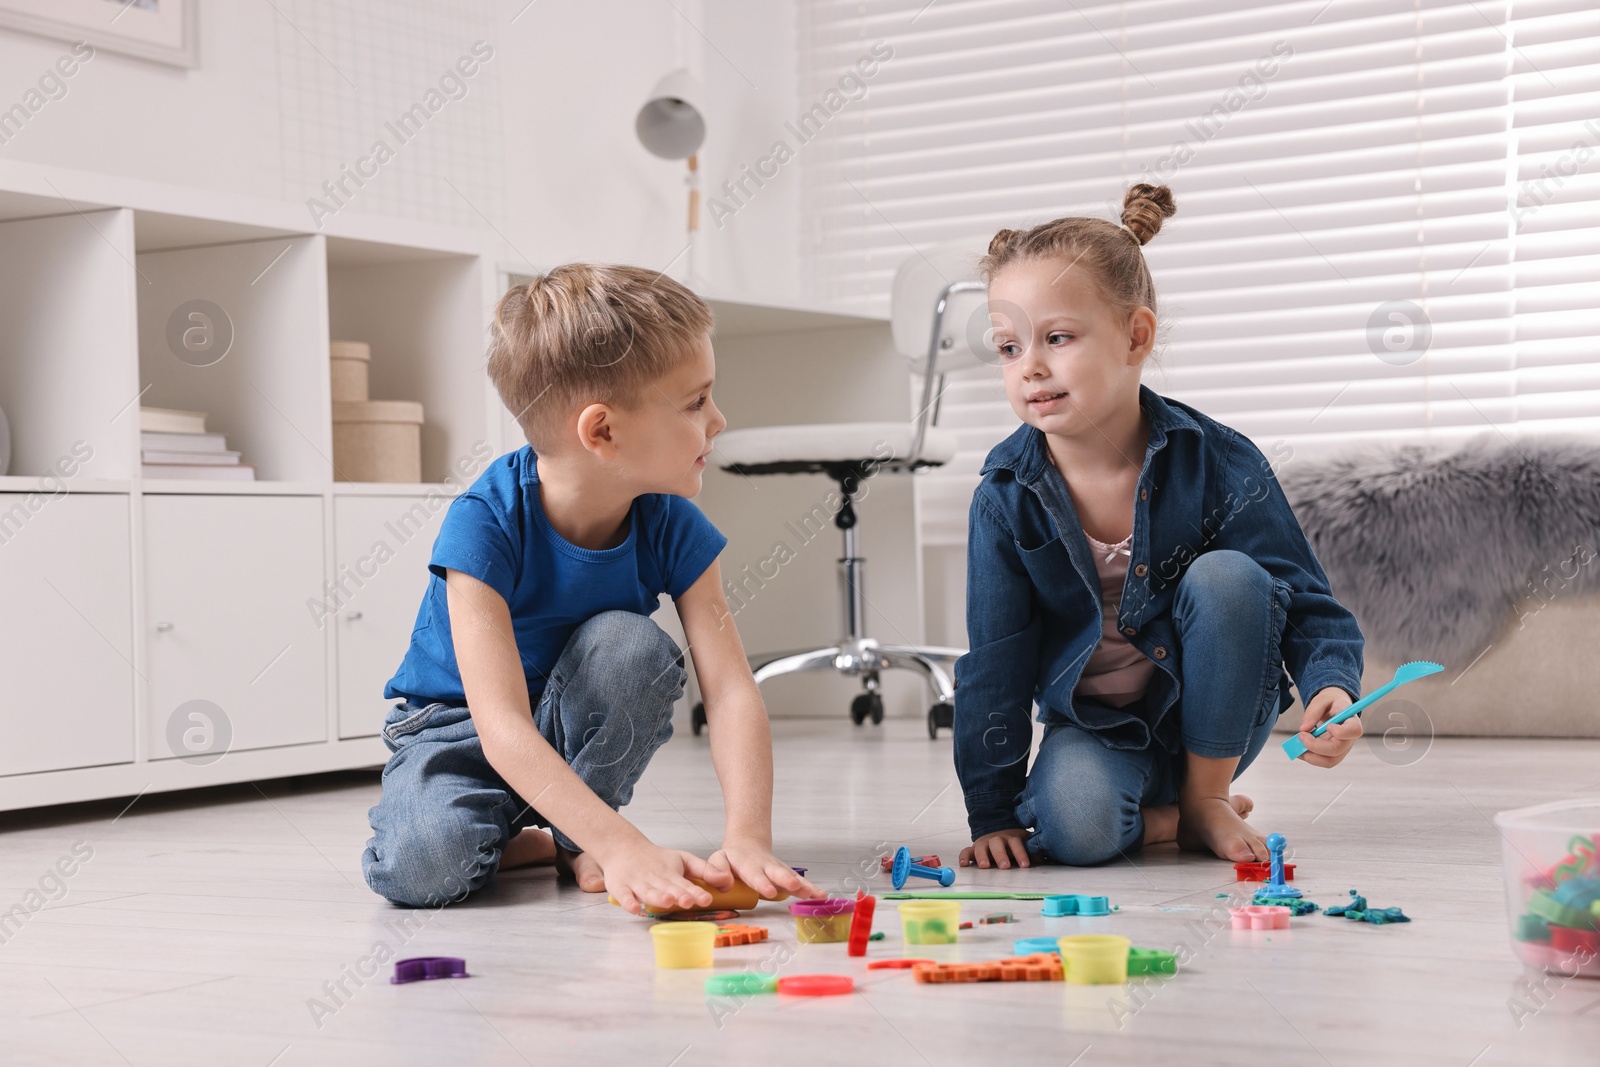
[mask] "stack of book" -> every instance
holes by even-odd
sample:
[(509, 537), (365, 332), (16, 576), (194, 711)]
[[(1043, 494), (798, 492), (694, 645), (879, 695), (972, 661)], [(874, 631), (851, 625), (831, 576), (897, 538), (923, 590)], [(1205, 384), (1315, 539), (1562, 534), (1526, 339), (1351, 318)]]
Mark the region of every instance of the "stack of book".
[(140, 407), (142, 474), (148, 478), (217, 479), (239, 481), (255, 481), (255, 465), (240, 463), (240, 452), (227, 450), (225, 434), (205, 431), (206, 413), (147, 407)]

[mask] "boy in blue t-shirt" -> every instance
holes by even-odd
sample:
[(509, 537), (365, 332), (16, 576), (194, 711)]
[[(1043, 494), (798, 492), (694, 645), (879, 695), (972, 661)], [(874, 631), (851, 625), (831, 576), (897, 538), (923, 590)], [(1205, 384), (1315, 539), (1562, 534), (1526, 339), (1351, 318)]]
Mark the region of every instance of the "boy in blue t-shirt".
[[(497, 308), (488, 374), (531, 445), (499, 458), (448, 510), (432, 552), (429, 583), (404, 660), (383, 694), (396, 703), (382, 733), (391, 752), (362, 865), (369, 886), (398, 905), (435, 907), (481, 887), (502, 867), (553, 862), (588, 892), (609, 891), (626, 909), (708, 906), (711, 896), (690, 878), (724, 890), (738, 877), (765, 897), (822, 894), (772, 853), (771, 834), (772, 754), (767, 717), (723, 593), (717, 557), (727, 540), (688, 499), (698, 492), (712, 440), (727, 424), (710, 398), (714, 377), (711, 310), (700, 298), (669, 278), (642, 268), (575, 263), (508, 290)], [(671, 712), (687, 681), (682, 652), (650, 618), (663, 591), (674, 599), (699, 678), (727, 815), (722, 847), (708, 859), (658, 847), (619, 814), (652, 755), (672, 734)]]

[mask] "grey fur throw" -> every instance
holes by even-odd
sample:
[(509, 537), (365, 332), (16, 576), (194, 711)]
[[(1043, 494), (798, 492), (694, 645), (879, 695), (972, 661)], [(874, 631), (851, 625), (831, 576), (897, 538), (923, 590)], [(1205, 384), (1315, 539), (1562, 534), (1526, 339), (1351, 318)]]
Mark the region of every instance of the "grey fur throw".
[(1459, 672), (1488, 646), (1509, 622), (1554, 598), (1600, 591), (1600, 566), (1595, 562), (1600, 540), (1600, 439), (1546, 438), (1511, 443), (1497, 434), (1487, 434), (1455, 447), (1412, 445), (1314, 459), (1291, 459), (1279, 470), (1279, 481), (1329, 578), (1335, 596), (1358, 617), (1371, 654), (1389, 662), (1432, 658)]

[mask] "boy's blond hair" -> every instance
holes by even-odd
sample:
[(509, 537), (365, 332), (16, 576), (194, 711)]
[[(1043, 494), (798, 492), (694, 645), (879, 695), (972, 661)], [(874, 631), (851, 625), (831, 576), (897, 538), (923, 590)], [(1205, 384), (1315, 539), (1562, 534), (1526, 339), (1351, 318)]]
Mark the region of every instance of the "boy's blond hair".
[(506, 291), (496, 309), (487, 370), (504, 404), (511, 411), (536, 451), (550, 447), (573, 409), (595, 402), (635, 407), (651, 384), (672, 370), (713, 332), (714, 316), (708, 305), (691, 291), (660, 272), (627, 265), (569, 263)]

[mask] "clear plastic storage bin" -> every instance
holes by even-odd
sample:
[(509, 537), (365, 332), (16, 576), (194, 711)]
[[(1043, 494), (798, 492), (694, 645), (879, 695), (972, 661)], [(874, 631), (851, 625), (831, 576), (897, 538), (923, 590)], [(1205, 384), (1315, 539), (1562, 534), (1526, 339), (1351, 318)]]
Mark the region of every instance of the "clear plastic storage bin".
[(1502, 850), (1513, 950), (1526, 964), (1571, 976), (1600, 977), (1600, 860), (1596, 845), (1600, 838), (1600, 798), (1562, 801), (1499, 813), (1494, 819), (1502, 837)]

